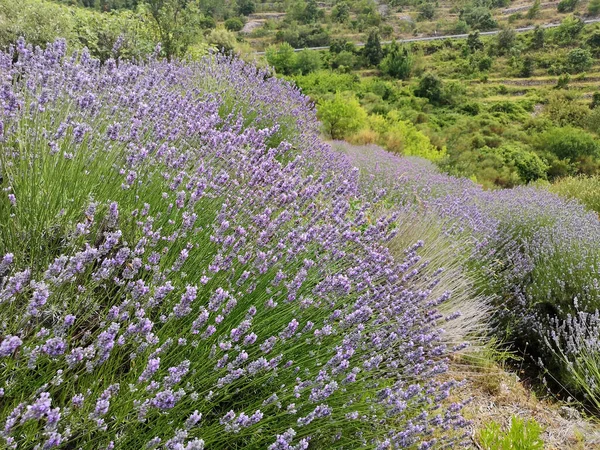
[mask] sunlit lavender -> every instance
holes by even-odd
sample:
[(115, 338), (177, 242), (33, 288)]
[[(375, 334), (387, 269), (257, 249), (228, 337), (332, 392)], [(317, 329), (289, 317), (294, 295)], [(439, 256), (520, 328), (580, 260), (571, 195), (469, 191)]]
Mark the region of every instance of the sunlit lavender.
[(574, 395), (582, 394), (598, 406), (600, 401), (597, 387), (600, 383), (598, 342), (589, 337), (598, 333), (598, 309), (600, 305), (600, 222), (597, 215), (576, 201), (563, 199), (541, 188), (529, 187), (492, 191), (485, 191), (467, 179), (458, 179), (439, 173), (432, 164), (422, 160), (398, 157), (375, 147), (354, 147), (339, 142), (334, 146), (347, 156), (353, 164), (361, 168), (360, 189), (386, 199), (396, 208), (400, 206), (417, 217), (435, 217), (435, 222), (444, 234), (450, 237), (463, 273), (468, 274), (477, 291), (491, 300), (492, 308), (491, 332), (527, 352), (528, 363), (539, 363), (545, 374)]
[(365, 195), (350, 161), (318, 141), (318, 125), (310, 102), (298, 90), (243, 62), (216, 55), (192, 64), (149, 60), (138, 64), (110, 60), (102, 65), (86, 52), (71, 55), (60, 40), (43, 50), (20, 43), (1, 55), (0, 178), (0, 441), (3, 448), (178, 449), (438, 448), (461, 439), (461, 406), (448, 398), (455, 382), (437, 378), (446, 371), (447, 344), (438, 324), (446, 321), (437, 310), (450, 294), (434, 295), (418, 279), (420, 242), (408, 248), (401, 259), (390, 254), (386, 244), (394, 237), (397, 214), (378, 214), (380, 201)]

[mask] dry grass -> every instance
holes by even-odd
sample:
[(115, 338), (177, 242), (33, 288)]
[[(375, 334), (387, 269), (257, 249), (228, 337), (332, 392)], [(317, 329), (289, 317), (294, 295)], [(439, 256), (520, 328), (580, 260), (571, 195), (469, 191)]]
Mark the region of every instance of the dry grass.
[(503, 369), (501, 365), (492, 361), (485, 355), (475, 362), (476, 355), (468, 354), (454, 358), (451, 364), (450, 376), (460, 380), (466, 380), (465, 385), (455, 395), (460, 399), (471, 398), (472, 400), (463, 412), (465, 418), (472, 422), (469, 432), (473, 439), (473, 448), (481, 448), (474, 437), (480, 429), (493, 420), (505, 427), (509, 427), (512, 416), (517, 416), (526, 419), (535, 419), (544, 430), (542, 437), (547, 450), (585, 450), (600, 449), (600, 423), (596, 420), (587, 419), (576, 409), (554, 400), (537, 398), (527, 384), (516, 375)]

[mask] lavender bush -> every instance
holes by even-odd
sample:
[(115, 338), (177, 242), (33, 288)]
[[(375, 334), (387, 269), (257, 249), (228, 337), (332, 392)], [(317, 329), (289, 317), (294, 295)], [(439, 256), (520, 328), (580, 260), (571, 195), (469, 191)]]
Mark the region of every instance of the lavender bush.
[[(451, 268), (459, 262), (460, 276), (453, 276), (452, 280), (469, 280), (474, 289), (459, 296), (463, 305), (477, 305), (475, 292), (492, 300), (494, 332), (539, 359), (548, 375), (572, 393), (585, 395), (598, 406), (600, 402), (600, 353), (596, 344), (599, 331), (598, 310), (600, 306), (600, 226), (597, 215), (576, 201), (563, 199), (541, 188), (526, 187), (497, 191), (485, 191), (466, 179), (460, 180), (441, 174), (430, 164), (423, 161), (398, 157), (375, 147), (357, 147), (335, 144), (356, 165), (362, 168), (359, 185), (362, 190), (386, 199), (396, 208), (400, 205), (404, 215), (413, 214), (412, 223), (429, 222), (451, 241), (446, 245), (452, 249), (452, 255), (444, 260)], [(438, 249), (434, 255), (422, 254), (428, 259), (440, 258), (443, 252)], [(461, 293), (460, 284), (452, 287)], [(446, 278), (444, 286), (451, 286)]]
[(402, 260), (393, 259), (385, 244), (393, 238), (396, 216), (373, 216), (379, 200), (365, 197), (349, 161), (318, 142), (317, 125), (310, 102), (291, 86), (239, 61), (215, 55), (193, 64), (149, 60), (141, 65), (111, 60), (102, 66), (86, 53), (68, 55), (63, 41), (35, 50), (20, 41), (15, 49), (1, 55), (0, 178), (0, 441), (3, 448), (176, 449), (436, 448), (452, 444), (463, 421), (459, 405), (446, 400), (454, 383), (440, 380), (448, 350), (438, 325), (443, 316), (435, 310), (447, 298), (418, 283), (420, 245), (408, 247)]

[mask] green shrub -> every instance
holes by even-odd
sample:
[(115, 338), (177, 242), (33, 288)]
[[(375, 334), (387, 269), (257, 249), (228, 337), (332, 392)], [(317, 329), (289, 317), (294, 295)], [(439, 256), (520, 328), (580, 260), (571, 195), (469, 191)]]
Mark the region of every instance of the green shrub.
[(493, 29), (497, 27), (497, 23), (492, 14), (490, 10), (486, 7), (479, 6), (477, 7), (470, 7), (461, 12), (461, 17), (472, 29), (477, 30), (482, 30), (484, 31)]
[(568, 16), (561, 23), (554, 31), (554, 38), (555, 42), (559, 45), (567, 45), (573, 43), (579, 35), (584, 27), (584, 22), (580, 19), (572, 16)]
[(231, 53), (235, 48), (237, 44), (237, 40), (234, 33), (225, 29), (214, 29), (207, 35), (207, 43), (215, 48), (219, 51), (226, 53)]
[(540, 13), (541, 7), (541, 1), (539, 0), (535, 0), (532, 6), (527, 12), (526, 17), (529, 19), (534, 19), (538, 17)]
[(270, 45), (265, 52), (267, 62), (274, 68), (277, 73), (288, 75), (292, 74), (296, 67), (296, 56), (293, 47), (286, 42), (278, 46)]
[(590, 69), (593, 64), (593, 60), (592, 56), (588, 50), (580, 48), (575, 48), (570, 51), (567, 55), (566, 65), (567, 69), (570, 73), (578, 73), (586, 71)]
[(560, 128), (552, 128), (539, 136), (537, 144), (538, 148), (549, 152), (561, 159), (565, 159), (574, 160), (580, 157), (587, 156), (598, 156), (600, 146), (596, 138), (592, 135), (582, 130), (568, 126)]
[(542, 430), (539, 424), (533, 419), (525, 420), (514, 415), (511, 419), (511, 427), (507, 430), (502, 432), (502, 427), (496, 422), (492, 422), (486, 425), (483, 429), (479, 431), (479, 441), (482, 447), (486, 450), (544, 450), (544, 444), (540, 437)]
[(365, 122), (367, 115), (354, 95), (344, 95), (338, 92), (331, 99), (323, 100), (319, 103), (317, 115), (330, 137), (334, 139), (342, 139), (351, 133), (356, 131), (362, 127)]
[(579, 0), (562, 0), (558, 3), (557, 7), (557, 11), (561, 13), (573, 12), (578, 4)]
[(429, 2), (425, 2), (420, 5), (418, 9), (419, 13), (418, 18), (421, 20), (431, 20), (434, 18), (435, 14), (435, 5)]
[(577, 101), (578, 97), (570, 92), (554, 91), (548, 97), (548, 102), (544, 109), (544, 113), (558, 126), (569, 126), (583, 127), (587, 124), (587, 119), (590, 113), (590, 108), (586, 105)]
[(360, 88), (360, 80), (356, 74), (343, 74), (331, 71), (321, 70), (303, 76), (299, 75), (294, 77), (295, 83), (307, 94), (321, 96), (330, 93), (349, 91), (359, 92)]
[(333, 56), (330, 61), (331, 66), (333, 69), (337, 69), (341, 72), (347, 72), (358, 68), (360, 64), (359, 58), (351, 52), (347, 51), (341, 51)]
[(19, 37), (24, 37), (29, 44), (43, 46), (48, 42), (52, 42), (59, 37), (63, 37), (69, 42), (75, 41), (73, 29), (72, 13), (70, 9), (53, 3), (33, 0), (3, 0), (0, 4), (0, 47), (5, 48), (15, 43)]
[(600, 0), (591, 0), (589, 1), (587, 9), (589, 14), (594, 16), (599, 14), (600, 12)]
[(304, 50), (296, 54), (295, 61), (295, 73), (307, 74), (318, 70), (321, 68), (322, 64), (321, 54), (318, 51)]
[(242, 20), (241, 19), (237, 17), (232, 17), (234, 18), (230, 18), (225, 21), (224, 25), (227, 30), (235, 32), (239, 31), (243, 28), (244, 24)]
[(394, 78), (406, 80), (406, 79), (410, 78), (412, 69), (413, 61), (412, 55), (406, 47), (402, 47), (395, 42), (393, 42), (387, 49), (387, 54), (381, 62), (380, 67), (383, 73)]
[(420, 80), (417, 88), (414, 93), (417, 97), (421, 97), (426, 98), (433, 104), (438, 104), (442, 103), (443, 98), (442, 89), (442, 81), (435, 75), (431, 73), (426, 73)]

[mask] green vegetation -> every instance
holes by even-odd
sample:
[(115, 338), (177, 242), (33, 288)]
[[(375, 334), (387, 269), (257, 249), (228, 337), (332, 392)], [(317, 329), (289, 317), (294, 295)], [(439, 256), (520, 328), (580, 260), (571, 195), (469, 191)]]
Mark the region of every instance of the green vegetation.
[(600, 215), (600, 176), (587, 177), (583, 176), (567, 177), (559, 179), (554, 183), (547, 186), (550, 190), (564, 197), (569, 198), (577, 199), (588, 208), (596, 212)]
[(533, 419), (527, 420), (514, 416), (511, 418), (511, 424), (508, 430), (503, 431), (501, 425), (496, 422), (492, 422), (479, 432), (479, 441), (482, 447), (486, 450), (543, 450), (544, 446), (543, 442), (540, 438), (541, 428), (539, 424)]
[[(266, 50), (264, 59), (278, 74), (296, 82), (319, 108), (330, 108), (333, 96), (355, 99), (350, 107), (361, 121), (325, 123), (325, 134), (354, 142), (378, 143), (389, 150), (404, 153), (410, 137), (401, 135), (399, 128), (411, 129), (412, 136), (419, 132), (424, 150), (415, 153), (427, 155), (449, 174), (469, 177), (486, 187), (509, 187), (534, 181), (600, 173), (600, 158), (595, 142), (600, 132), (600, 111), (595, 108), (600, 98), (594, 84), (600, 72), (596, 59), (600, 54), (600, 26), (587, 24), (569, 11), (580, 12), (585, 6), (566, 0), (556, 9), (543, 8), (539, 0), (521, 15), (513, 13), (509, 21), (501, 12), (509, 3), (471, 1), (452, 9), (459, 19), (451, 24), (439, 4), (390, 1), (379, 6), (367, 0), (339, 1), (331, 4), (305, 0), (284, 5), (241, 0), (231, 4), (209, 0), (196, 1), (170, 0), (84, 2), (75, 7), (39, 0), (7, 0), (0, 5), (0, 44), (5, 48), (21, 35), (37, 46), (63, 35), (74, 48), (87, 47), (92, 55), (104, 61), (110, 57), (139, 58), (152, 51), (160, 41), (160, 51), (165, 57), (201, 56), (209, 47), (253, 59), (252, 50)], [(402, 43), (393, 37), (469, 32), (466, 39)], [(515, 33), (515, 26), (539, 25), (560, 19), (560, 26), (547, 29), (539, 26), (527, 33)], [(495, 36), (482, 36), (478, 30), (500, 29)], [(328, 50), (295, 50), (313, 46), (325, 46)], [(398, 20), (407, 10), (410, 20)], [(402, 124), (390, 125), (390, 116)], [(319, 117), (331, 117), (327, 110)]]

